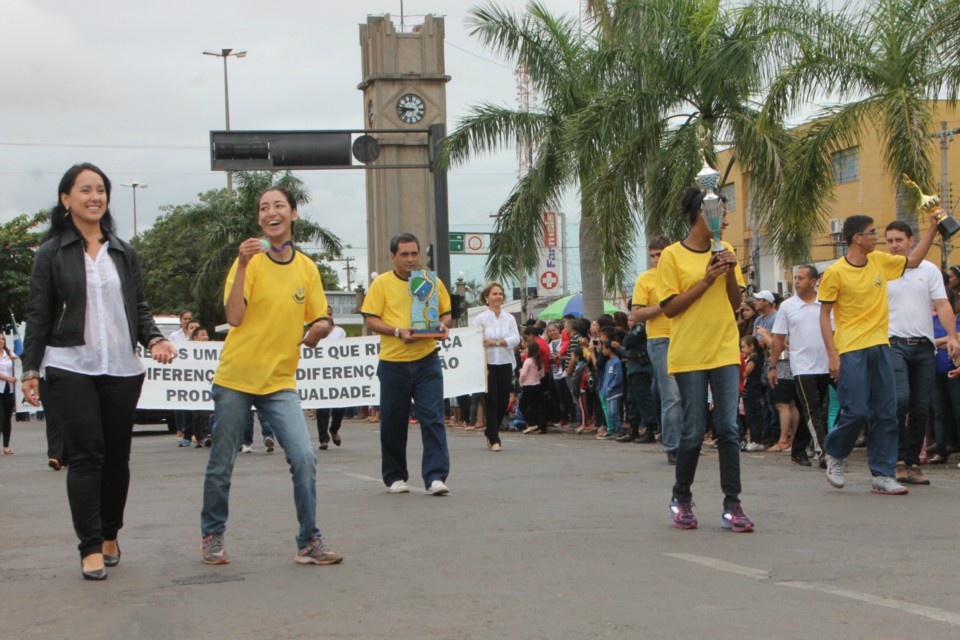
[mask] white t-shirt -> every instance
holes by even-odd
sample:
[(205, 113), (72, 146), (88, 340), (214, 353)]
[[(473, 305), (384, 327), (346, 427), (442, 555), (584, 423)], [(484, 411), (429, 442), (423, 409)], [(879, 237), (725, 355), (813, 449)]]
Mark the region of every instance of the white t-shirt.
[(889, 306), (889, 327), (888, 332), (890, 337), (912, 338), (925, 337), (932, 343), (934, 339), (932, 316), (932, 305), (934, 300), (943, 300), (947, 298), (940, 269), (928, 261), (924, 261), (915, 269), (907, 269), (901, 278), (887, 282), (887, 295)]
[(821, 304), (816, 298), (809, 304), (795, 294), (781, 304), (771, 333), (786, 335), (789, 340), (790, 365), (793, 375), (812, 375), (828, 373), (828, 358), (819, 323)]
[(334, 326), (324, 339), (325, 340), (339, 339), (348, 337), (345, 331), (341, 326), (335, 325)]

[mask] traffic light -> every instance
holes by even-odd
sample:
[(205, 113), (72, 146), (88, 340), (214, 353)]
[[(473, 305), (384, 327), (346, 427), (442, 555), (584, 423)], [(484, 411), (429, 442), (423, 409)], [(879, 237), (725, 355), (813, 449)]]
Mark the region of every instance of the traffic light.
[(429, 271), (435, 271), (434, 262), (434, 244), (429, 244), (426, 251), (427, 255), (427, 267)]
[(212, 170), (244, 171), (290, 169), (315, 169), (335, 167), (348, 167), (352, 165), (351, 150), (351, 131), (211, 131), (211, 166)]

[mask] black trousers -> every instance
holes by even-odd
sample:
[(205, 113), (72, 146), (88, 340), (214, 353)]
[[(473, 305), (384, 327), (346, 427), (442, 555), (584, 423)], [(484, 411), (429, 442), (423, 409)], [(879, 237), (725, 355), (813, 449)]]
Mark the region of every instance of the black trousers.
[(829, 388), (832, 383), (829, 374), (795, 375), (794, 379), (796, 384), (796, 397), (801, 416), (800, 424), (794, 438), (791, 452), (791, 456), (798, 456), (803, 453), (811, 441), (811, 436), (816, 436), (816, 451), (823, 451), (823, 443), (827, 434), (827, 429), (829, 406)]
[(506, 413), (509, 400), (509, 395), (512, 389), (513, 365), (509, 364), (487, 364), (487, 390), (484, 400), (485, 426), (485, 435), (490, 444), (500, 443), (499, 428)]
[(92, 376), (46, 367), (47, 402), (52, 405), (56, 414), (62, 417), (62, 430), (65, 446), (71, 456), (67, 480), (67, 493), (81, 557), (101, 552), (102, 541), (115, 539), (123, 524), (123, 516), (130, 480), (129, 460), (135, 411), (144, 378), (143, 374), (131, 377)]
[[(12, 419), (14, 412), (14, 396), (13, 391), (4, 391), (0, 396), (0, 402), (2, 402), (2, 424), (2, 447), (9, 447), (12, 429)], [(2, 383), (6, 386), (14, 383)]]
[(537, 427), (542, 432), (546, 432), (547, 428), (545, 417), (541, 412), (541, 408), (543, 403), (542, 380), (541, 384), (528, 386), (524, 384), (519, 401), (519, 409), (529, 427)]
[(52, 403), (47, 400), (49, 393), (49, 387), (44, 378), (39, 378), (39, 389), (42, 406), (44, 412), (47, 443), (47, 452), (48, 458), (56, 459), (63, 465), (68, 464), (68, 455), (64, 445), (62, 430), (62, 420)]
[(333, 409), (316, 409), (316, 417), (318, 433), (320, 443), (325, 443), (330, 441), (331, 435), (339, 432), (345, 412), (345, 408), (337, 408)]

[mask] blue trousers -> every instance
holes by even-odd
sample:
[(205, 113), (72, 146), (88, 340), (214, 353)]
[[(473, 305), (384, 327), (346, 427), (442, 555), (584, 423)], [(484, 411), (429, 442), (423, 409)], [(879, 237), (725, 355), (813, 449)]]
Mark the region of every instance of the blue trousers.
[(898, 452), (897, 401), (893, 359), (890, 347), (886, 345), (878, 345), (841, 354), (837, 396), (840, 408), (836, 424), (824, 441), (824, 452), (835, 458), (847, 458), (851, 453), (861, 427), (869, 423), (868, 454), (868, 465), (873, 475), (894, 476)]
[(378, 367), (378, 377), (380, 381), (380, 404), (381, 416), (380, 433), (383, 482), (388, 486), (398, 480), (409, 480), (406, 456), (407, 437), (409, 427), (408, 420), (413, 400), (415, 417), (419, 420), (423, 449), (421, 472), (424, 483), (427, 487), (435, 480), (445, 481), (449, 474), (450, 462), (443, 417), (443, 374), (438, 354), (434, 353), (424, 358), (411, 362), (392, 362), (381, 360)]

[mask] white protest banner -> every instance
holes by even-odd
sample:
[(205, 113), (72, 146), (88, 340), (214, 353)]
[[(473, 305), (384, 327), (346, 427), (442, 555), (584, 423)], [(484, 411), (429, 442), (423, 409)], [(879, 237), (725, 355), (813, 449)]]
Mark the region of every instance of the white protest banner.
[[(298, 390), (304, 409), (339, 408), (379, 404), (379, 381), (376, 376), (380, 337), (374, 336), (321, 341), (314, 350), (303, 346), (297, 374)], [(144, 360), (147, 373), (138, 405), (140, 409), (213, 409), (211, 386), (223, 344), (218, 342), (178, 342), (179, 357), (170, 365), (160, 365), (149, 359)], [(484, 391), (486, 376), (482, 331), (471, 328), (451, 330), (449, 338), (441, 343), (439, 354), (444, 371), (444, 396), (450, 398)]]

